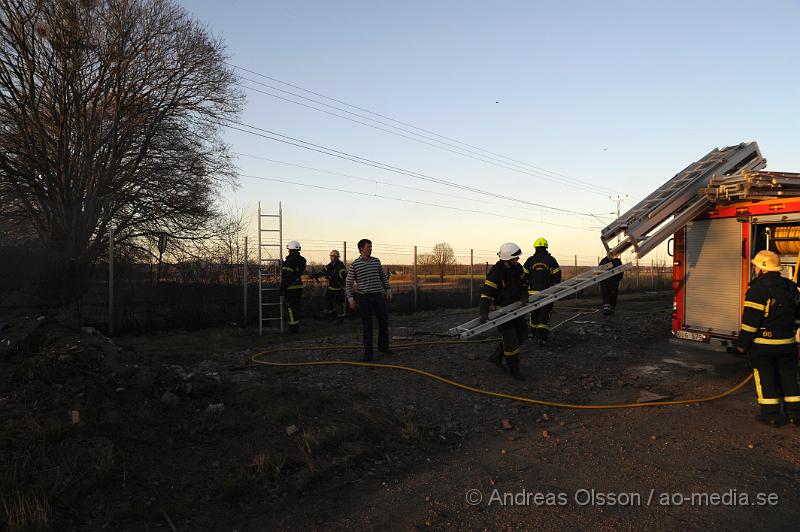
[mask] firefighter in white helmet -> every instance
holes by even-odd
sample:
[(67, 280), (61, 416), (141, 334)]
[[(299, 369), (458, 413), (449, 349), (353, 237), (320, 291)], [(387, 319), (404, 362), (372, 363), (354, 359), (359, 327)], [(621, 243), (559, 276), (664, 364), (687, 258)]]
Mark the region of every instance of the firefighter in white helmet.
[(746, 353), (753, 369), (757, 396), (760, 412), (756, 417), (758, 421), (774, 426), (782, 426), (787, 420), (794, 425), (800, 425), (800, 388), (798, 384), (796, 331), (800, 307), (797, 284), (780, 275), (781, 266), (779, 256), (773, 252), (765, 250), (758, 252), (752, 261), (756, 275), (746, 292), (741, 321), (736, 347), (741, 353)]
[[(528, 298), (527, 289), (527, 280), (519, 261), (522, 252), (519, 246), (513, 243), (504, 243), (500, 248), (498, 255), (500, 259), (489, 271), (481, 291), (480, 308), (480, 322), (485, 323), (488, 319), (489, 310), (491, 306), (503, 307), (520, 300), (527, 303)], [(520, 347), (528, 335), (528, 326), (524, 317), (520, 317), (499, 325), (497, 327), (502, 336), (502, 340), (490, 358), (493, 363), (505, 370), (502, 360), (505, 360), (512, 377), (518, 380), (525, 380), (520, 371), (520, 363), (519, 359)]]
[(303, 286), (302, 280), (302, 276), (306, 268), (306, 260), (300, 253), (301, 247), (299, 241), (293, 240), (288, 243), (286, 247), (288, 254), (284, 260), (281, 270), (281, 276), (280, 293), (284, 298), (284, 309), (286, 313), (288, 324), (289, 333), (298, 333), (300, 321), (299, 316), (301, 307)]
[(328, 285), (325, 293), (326, 309), (322, 314), (331, 318), (335, 317), (338, 323), (343, 323), (345, 316), (345, 284), (347, 276), (347, 270), (344, 264), (340, 259), (340, 255), (339, 251), (334, 249), (330, 253), (330, 263), (320, 271), (313, 275), (314, 278), (326, 277), (328, 281)]
[[(548, 243), (545, 238), (541, 237), (534, 242), (535, 253), (525, 261), (523, 267), (528, 279), (528, 294), (532, 295), (561, 282), (561, 271), (558, 262), (548, 251)], [(530, 312), (530, 320), (531, 336), (536, 339), (538, 345), (545, 345), (549, 332), (549, 318), (554, 304), (550, 304)]]

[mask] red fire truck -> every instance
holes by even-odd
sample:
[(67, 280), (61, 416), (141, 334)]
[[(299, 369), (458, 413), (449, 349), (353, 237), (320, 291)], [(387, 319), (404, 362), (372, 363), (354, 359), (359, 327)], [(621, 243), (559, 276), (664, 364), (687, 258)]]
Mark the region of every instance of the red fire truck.
[(777, 252), (784, 267), (783, 275), (795, 279), (800, 249), (800, 198), (787, 198), (779, 196), (775, 199), (716, 204), (677, 231), (667, 248), (673, 257), (673, 296), (672, 331), (675, 338), (723, 347), (732, 345), (739, 330), (742, 303), (753, 272), (750, 261), (757, 251), (767, 249)]

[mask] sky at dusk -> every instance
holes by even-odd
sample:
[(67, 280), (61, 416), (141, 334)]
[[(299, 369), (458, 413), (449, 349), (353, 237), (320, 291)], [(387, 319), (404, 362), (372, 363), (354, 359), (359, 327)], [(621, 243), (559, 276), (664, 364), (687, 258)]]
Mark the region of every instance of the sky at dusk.
[[(450, 242), (464, 262), (474, 248), (476, 262), (492, 261), (501, 242), (516, 241), (528, 255), (536, 238), (545, 236), (562, 262), (589, 264), (605, 253), (598, 237), (617, 205), (610, 197), (625, 196), (623, 212), (679, 171), (714, 148), (756, 140), (772, 170), (800, 171), (800, 46), (795, 35), (800, 17), (800, 1), (788, 0), (760, 3), (730, 1), (654, 2), (626, 1), (503, 2), (431, 1), (375, 2), (183, 0), (182, 5), (226, 44), (231, 64), (236, 67), (248, 102), (239, 120), (263, 136), (230, 129), (224, 135), (238, 159), (240, 188), (229, 192), (227, 202), (245, 211), (251, 223), (250, 239), (256, 240), (256, 203), (272, 214), (282, 201), (284, 240), (298, 239), (312, 256), (347, 240), (351, 258), (358, 238), (371, 237), (383, 262), (400, 262), (416, 244), (423, 253), (439, 242)], [(307, 143), (328, 149), (308, 150), (294, 145)], [(664, 259), (663, 248), (646, 258)], [(380, 164), (357, 164), (352, 157)]]

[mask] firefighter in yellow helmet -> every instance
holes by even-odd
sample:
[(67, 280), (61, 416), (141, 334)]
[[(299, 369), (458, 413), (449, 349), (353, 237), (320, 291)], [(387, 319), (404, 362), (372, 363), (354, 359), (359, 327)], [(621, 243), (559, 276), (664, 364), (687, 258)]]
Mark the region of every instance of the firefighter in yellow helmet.
[[(491, 306), (503, 307), (518, 301), (528, 301), (527, 284), (523, 270), (519, 263), (521, 249), (514, 243), (504, 243), (500, 248), (498, 255), (500, 259), (489, 271), (481, 291), (480, 308), (480, 322), (485, 323), (488, 319), (489, 310)], [(503, 361), (504, 359), (513, 378), (519, 380), (526, 380), (520, 371), (520, 363), (519, 359), (520, 347), (527, 337), (527, 325), (524, 317), (519, 317), (501, 324), (497, 327), (503, 338), (490, 358), (492, 362), (504, 370)]]
[[(525, 261), (523, 268), (528, 280), (528, 294), (532, 295), (561, 282), (561, 271), (558, 262), (548, 251), (548, 243), (545, 238), (541, 237), (534, 242), (535, 253)], [(530, 312), (530, 322), (531, 336), (537, 340), (538, 345), (545, 345), (549, 332), (549, 318), (554, 304), (550, 304)]]
[(800, 388), (797, 375), (797, 347), (795, 338), (800, 306), (800, 298), (797, 285), (780, 274), (781, 267), (779, 256), (773, 252), (765, 250), (758, 252), (752, 262), (757, 277), (752, 280), (745, 296), (741, 324), (736, 347), (742, 353), (746, 353), (753, 369), (757, 398), (760, 410), (756, 420), (777, 427), (788, 421), (795, 425), (800, 425)]
[(300, 253), (301, 247), (298, 241), (294, 240), (287, 243), (287, 248), (288, 254), (284, 260), (281, 270), (281, 282), (279, 292), (284, 298), (284, 309), (286, 313), (288, 324), (289, 333), (298, 333), (300, 321), (299, 314), (301, 306), (303, 289), (302, 276), (306, 268), (306, 260)]

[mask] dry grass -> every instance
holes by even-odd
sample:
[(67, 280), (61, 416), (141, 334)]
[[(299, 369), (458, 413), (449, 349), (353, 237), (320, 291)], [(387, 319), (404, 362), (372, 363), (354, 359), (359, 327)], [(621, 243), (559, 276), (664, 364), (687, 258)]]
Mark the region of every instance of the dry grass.
[(9, 502), (3, 498), (3, 505), (5, 516), (5, 524), (9, 531), (44, 531), (50, 529), (51, 521), (51, 508), (45, 495), (29, 494), (24, 494), (16, 493)]

